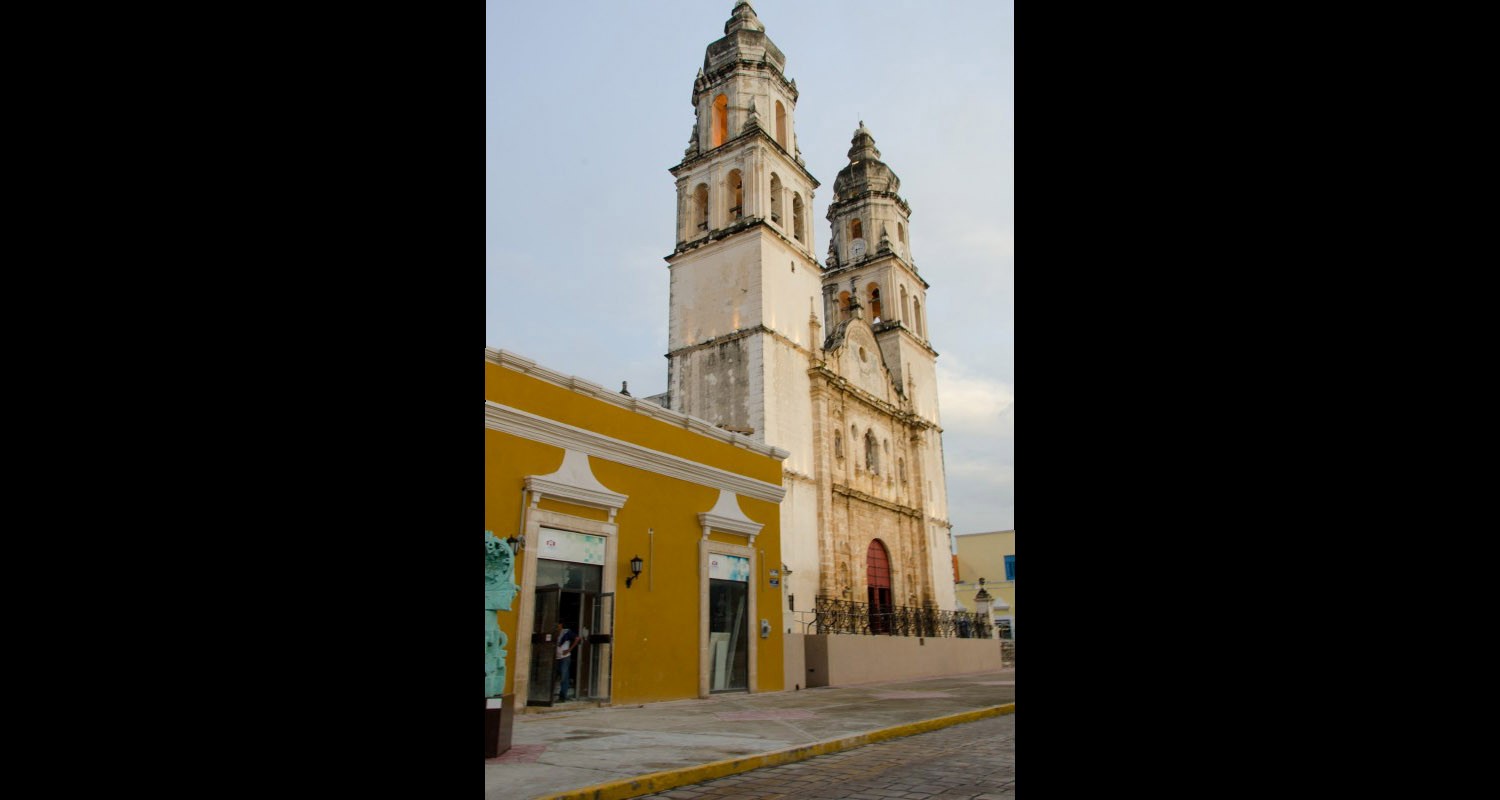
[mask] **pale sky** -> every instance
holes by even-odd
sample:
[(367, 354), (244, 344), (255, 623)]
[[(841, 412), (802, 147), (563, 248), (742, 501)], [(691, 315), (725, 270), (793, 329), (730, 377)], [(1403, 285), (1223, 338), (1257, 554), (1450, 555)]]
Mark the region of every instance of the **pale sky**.
[[(669, 278), (665, 258), (675, 246), (676, 185), (667, 170), (681, 161), (695, 118), (690, 94), (707, 45), (721, 37), (735, 0), (576, 0), (552, 3), (488, 0), (486, 29), (486, 343), (615, 390), (624, 380), (637, 398), (666, 391)], [(786, 76), (797, 81), (796, 134), (807, 169), (822, 183), (813, 196), (813, 251), (822, 263), (830, 237), (825, 212), (854, 131), (863, 119), (911, 208), (910, 253), (929, 285), (927, 329), (938, 354), (938, 387), (951, 523), (955, 534), (1014, 529), (1014, 3), (976, 0), (750, 0), (768, 35), (786, 56)]]

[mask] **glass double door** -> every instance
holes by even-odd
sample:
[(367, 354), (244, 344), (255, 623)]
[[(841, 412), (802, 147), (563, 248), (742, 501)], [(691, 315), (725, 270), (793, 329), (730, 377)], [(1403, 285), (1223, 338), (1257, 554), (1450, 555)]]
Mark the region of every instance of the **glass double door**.
[(559, 622), (574, 633), (576, 643), (570, 656), (570, 694), (579, 700), (606, 701), (610, 698), (614, 593), (601, 593), (602, 571), (601, 566), (538, 559), (532, 637), (528, 705), (550, 706), (557, 702), (561, 684), (556, 654)]

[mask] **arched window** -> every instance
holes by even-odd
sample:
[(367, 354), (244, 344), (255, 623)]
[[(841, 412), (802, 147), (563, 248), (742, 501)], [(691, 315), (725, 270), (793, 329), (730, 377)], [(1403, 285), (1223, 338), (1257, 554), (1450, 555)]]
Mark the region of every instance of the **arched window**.
[(873, 429), (866, 432), (864, 443), (865, 447), (866, 465), (867, 469), (875, 474), (879, 474), (879, 446), (876, 439), (873, 434)]
[(913, 330), (919, 336), (925, 337), (922, 324), (920, 306), (920, 301), (913, 299)]
[(843, 458), (843, 452), (841, 432), (836, 430), (834, 433), (834, 453), (836, 458)]
[(729, 220), (739, 220), (743, 215), (743, 182), (740, 170), (736, 169), (729, 173), (727, 184), (730, 206), (728, 212)]
[(772, 172), (770, 187), (770, 207), (771, 219), (775, 224), (781, 225), (781, 203), (782, 185), (778, 175)]
[(694, 215), (697, 231), (708, 231), (708, 188), (706, 184), (699, 184), (696, 188), (694, 194)]
[(850, 221), (850, 237), (851, 241), (862, 238), (862, 223), (860, 219), (856, 218)]
[(882, 541), (874, 538), (869, 545), (866, 555), (867, 585), (867, 597), (871, 617), (870, 622), (871, 634), (890, 634), (892, 627), (890, 618), (892, 610), (891, 566), (888, 552)]
[[(849, 292), (845, 291), (838, 294), (838, 304), (839, 316), (841, 320), (848, 318), (850, 311)], [(854, 436), (853, 428), (851, 429), (851, 440)]]
[(794, 193), (793, 200), (793, 218), (794, 216), (793, 229), (795, 238), (799, 241), (803, 241), (803, 204), (799, 193)]
[(910, 305), (907, 291), (903, 284), (900, 288), (901, 320), (909, 327), (911, 323)]
[(712, 119), (712, 147), (718, 147), (726, 142), (728, 129), (727, 110), (727, 97), (721, 93), (713, 100)]
[(786, 113), (783, 105), (779, 100), (775, 104), (775, 113), (776, 139), (783, 149), (787, 149), (788, 145), (786, 127)]
[(898, 221), (898, 240), (904, 253), (905, 250), (906, 240), (904, 224)]
[(882, 309), (879, 286), (875, 283), (870, 283), (867, 288), (867, 292), (870, 302), (872, 322), (882, 318)]

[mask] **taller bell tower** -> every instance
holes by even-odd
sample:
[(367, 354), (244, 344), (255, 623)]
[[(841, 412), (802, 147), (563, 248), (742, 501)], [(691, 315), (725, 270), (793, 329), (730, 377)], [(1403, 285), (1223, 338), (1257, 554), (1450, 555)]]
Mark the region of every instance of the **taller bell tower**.
[(813, 193), (819, 183), (806, 169), (798, 151), (794, 122), (798, 89), (784, 74), (785, 56), (769, 38), (749, 1), (739, 0), (724, 27), (724, 36), (710, 44), (692, 87), (695, 120), (683, 160), (670, 169), (677, 187), (676, 247), (670, 256), (669, 379), (669, 407), (791, 451), (787, 470), (806, 472), (811, 443), (807, 373), (822, 328), (821, 269), (816, 259), (811, 216)]

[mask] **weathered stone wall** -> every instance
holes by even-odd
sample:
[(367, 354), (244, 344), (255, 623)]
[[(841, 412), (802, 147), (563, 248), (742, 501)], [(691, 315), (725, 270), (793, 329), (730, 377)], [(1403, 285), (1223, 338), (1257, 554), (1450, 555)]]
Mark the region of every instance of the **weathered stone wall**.
[(762, 299), (759, 248), (753, 237), (739, 237), (711, 244), (679, 256), (670, 266), (670, 304), (668, 338), (669, 353), (688, 346), (697, 345), (734, 332), (755, 327), (762, 322)]
[(782, 546), (782, 562), (793, 571), (790, 576), (781, 576), (783, 587), (781, 607), (783, 628), (799, 633), (814, 607), (818, 588), (818, 539), (820, 509), (823, 499), (816, 483), (809, 477), (788, 473), (784, 482), (787, 492), (781, 504)]
[(753, 368), (757, 360), (755, 337), (724, 337), (712, 344), (678, 356), (672, 360), (674, 409), (720, 426), (751, 428), (757, 423), (751, 401), (758, 393), (759, 376)]

